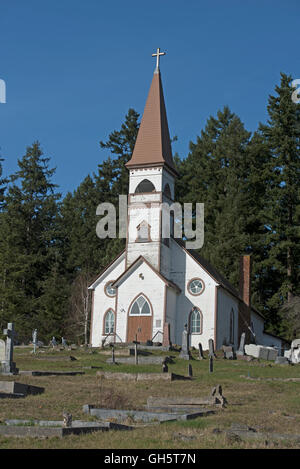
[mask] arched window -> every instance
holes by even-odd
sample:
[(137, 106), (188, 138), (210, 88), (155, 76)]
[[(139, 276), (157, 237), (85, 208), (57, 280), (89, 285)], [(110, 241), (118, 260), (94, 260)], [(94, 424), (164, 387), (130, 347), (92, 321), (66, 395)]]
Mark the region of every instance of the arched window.
[(150, 233), (151, 227), (144, 219), (137, 227), (137, 235), (136, 242), (147, 242), (151, 241)]
[(234, 344), (234, 311), (232, 307), (230, 314), (230, 329), (229, 340), (230, 344)]
[(114, 333), (115, 321), (115, 316), (114, 311), (110, 309), (106, 312), (104, 320), (104, 333), (107, 334)]
[(151, 315), (151, 310), (149, 302), (146, 299), (143, 295), (140, 295), (134, 302), (131, 307), (129, 315), (133, 316), (148, 315)]
[(167, 183), (164, 188), (164, 195), (165, 195), (169, 198), (171, 199), (172, 198), (171, 196), (171, 192), (169, 184)]
[(202, 334), (202, 314), (200, 310), (198, 308), (194, 307), (190, 315), (190, 332), (196, 334)]
[(148, 193), (155, 192), (155, 187), (152, 182), (147, 179), (143, 179), (138, 185), (135, 190), (135, 193)]

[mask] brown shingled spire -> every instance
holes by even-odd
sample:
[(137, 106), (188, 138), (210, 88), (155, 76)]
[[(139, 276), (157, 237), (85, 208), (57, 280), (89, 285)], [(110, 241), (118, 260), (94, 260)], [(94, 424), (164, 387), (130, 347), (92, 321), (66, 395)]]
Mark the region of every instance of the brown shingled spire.
[(148, 96), (135, 145), (131, 159), (127, 162), (126, 167), (130, 169), (134, 168), (154, 166), (166, 166), (173, 174), (177, 175), (173, 162), (170, 138), (162, 86), (160, 71), (156, 67)]

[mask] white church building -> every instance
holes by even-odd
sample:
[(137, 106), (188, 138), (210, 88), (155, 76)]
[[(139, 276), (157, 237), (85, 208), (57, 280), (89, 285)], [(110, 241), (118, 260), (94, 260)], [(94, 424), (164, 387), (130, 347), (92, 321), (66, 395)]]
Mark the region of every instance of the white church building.
[[(213, 339), (217, 350), (224, 344), (238, 347), (241, 333), (245, 331), (247, 344), (255, 340), (257, 344), (281, 347), (281, 339), (264, 332), (264, 317), (250, 305), (250, 279), (251, 275), (250, 256), (244, 256), (241, 260), (239, 292), (212, 266), (194, 250), (186, 249), (184, 241), (172, 237), (164, 239), (162, 235), (163, 215), (162, 204), (166, 203), (170, 205), (174, 203), (174, 187), (177, 174), (173, 160), (159, 65), (159, 55), (157, 55), (157, 63), (132, 156), (126, 165), (129, 172), (128, 213), (126, 247), (99, 275), (89, 288), (92, 294), (90, 342), (92, 347), (100, 347), (104, 341), (129, 343), (136, 339), (141, 343), (158, 342), (164, 345), (173, 344), (181, 345), (182, 333), (186, 323), (191, 334), (190, 338), (191, 346), (197, 347), (200, 341), (203, 349), (207, 351), (209, 339)], [(151, 215), (149, 224), (149, 209)], [(173, 220), (171, 211), (171, 226)]]

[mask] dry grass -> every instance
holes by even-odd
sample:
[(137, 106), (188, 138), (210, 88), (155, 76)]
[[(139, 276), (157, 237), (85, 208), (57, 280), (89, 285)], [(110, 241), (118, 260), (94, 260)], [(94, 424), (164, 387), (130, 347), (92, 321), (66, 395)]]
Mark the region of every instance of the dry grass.
[[(208, 374), (208, 360), (192, 360), (194, 378), (192, 381), (156, 382), (128, 382), (100, 380), (95, 375), (97, 370), (84, 368), (90, 366), (98, 366), (104, 370), (129, 372), (136, 371), (136, 367), (127, 365), (109, 365), (104, 362), (108, 357), (100, 353), (88, 353), (83, 351), (61, 352), (51, 352), (39, 355), (37, 359), (30, 354), (30, 349), (17, 348), (14, 356), (20, 370), (78, 370), (85, 371), (85, 375), (40, 377), (24, 376), (1, 378), (45, 387), (45, 393), (16, 400), (0, 399), (0, 421), (9, 418), (17, 418), (61, 420), (63, 410), (71, 412), (74, 419), (93, 420), (81, 411), (84, 403), (110, 408), (142, 409), (149, 396), (171, 397), (180, 395), (204, 397), (210, 394), (212, 387), (218, 384), (222, 385), (224, 394), (229, 403), (227, 408), (219, 411), (214, 415), (183, 422), (171, 422), (158, 425), (140, 426), (131, 432), (120, 432), (114, 431), (62, 438), (37, 439), (29, 438), (25, 439), (0, 437), (0, 448), (91, 448), (122, 449), (126, 448), (183, 449), (208, 448), (265, 448), (265, 442), (256, 442), (228, 443), (223, 432), (234, 422), (245, 424), (263, 432), (273, 432), (291, 434), (300, 434), (300, 404), (299, 395), (300, 383), (279, 381), (247, 380), (240, 376), (262, 377), (300, 377), (300, 366), (287, 367), (266, 363), (216, 360), (213, 374)], [(187, 375), (187, 362), (178, 359), (176, 353), (171, 353), (176, 356), (175, 363), (169, 366), (169, 371)], [(296, 447), (290, 442), (270, 442), (268, 448), (279, 448)], [(138, 366), (139, 371), (160, 371), (160, 366)], [(68, 361), (69, 354), (76, 357), (77, 361)], [(46, 357), (59, 358), (53, 362)], [(222, 432), (218, 433), (214, 429), (218, 429)]]

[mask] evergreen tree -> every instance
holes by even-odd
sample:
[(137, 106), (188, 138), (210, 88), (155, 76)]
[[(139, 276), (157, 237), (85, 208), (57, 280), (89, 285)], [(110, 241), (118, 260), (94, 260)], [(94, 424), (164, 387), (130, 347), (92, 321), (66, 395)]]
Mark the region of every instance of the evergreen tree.
[(300, 211), (299, 200), (300, 182), (299, 178), (300, 146), (300, 104), (293, 103), (292, 96), (293, 90), (292, 83), (292, 78), (282, 72), (280, 86), (276, 86), (275, 90), (278, 95), (269, 97), (268, 109), (269, 119), (266, 125), (260, 125), (260, 130), (266, 141), (271, 154), (271, 158), (267, 167), (268, 179), (267, 201), (265, 214), (268, 231), (267, 243), (269, 247), (269, 255), (265, 267), (268, 273), (275, 283), (272, 293), (268, 297), (268, 305), (274, 317), (277, 313), (278, 309), (285, 301), (290, 302), (294, 295), (299, 295), (299, 258), (300, 254), (299, 239), (299, 219)]
[(177, 196), (181, 202), (191, 202), (195, 204), (203, 201), (205, 205), (205, 238), (201, 254), (206, 258), (236, 286), (238, 282), (238, 276), (239, 256), (250, 247), (250, 236), (246, 229), (248, 204), (247, 179), (249, 175), (249, 164), (247, 151), (250, 135), (246, 130), (238, 117), (226, 107), (222, 111), (218, 111), (217, 118), (211, 116), (196, 143), (190, 143), (190, 152), (187, 158), (181, 162), (176, 160), (177, 167), (181, 176), (176, 186)]
[[(31, 335), (32, 328), (37, 323), (43, 326), (41, 307), (41, 299), (43, 295), (42, 284), (46, 279), (51, 269), (52, 250), (55, 244), (56, 234), (57, 201), (60, 195), (55, 193), (56, 186), (51, 182), (55, 169), (49, 169), (49, 158), (43, 157), (39, 142), (35, 142), (32, 146), (27, 148), (26, 155), (18, 161), (19, 170), (10, 177), (10, 182), (5, 199), (5, 207), (2, 215), (0, 247), (1, 264), (0, 293), (2, 300), (1, 322), (11, 321), (15, 322), (20, 338), (27, 340)], [(44, 329), (41, 334), (49, 332)]]

